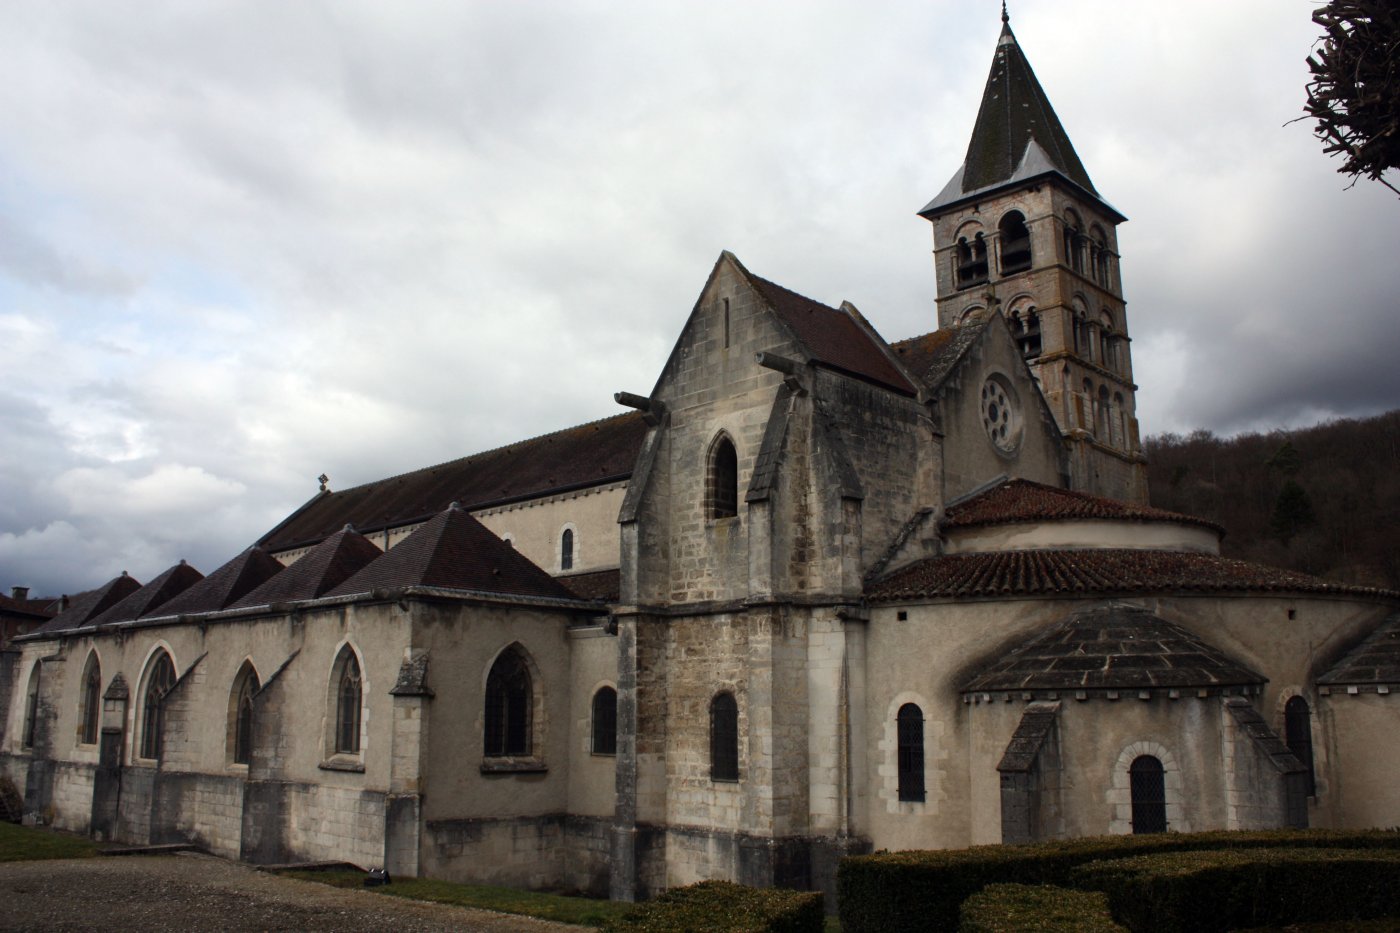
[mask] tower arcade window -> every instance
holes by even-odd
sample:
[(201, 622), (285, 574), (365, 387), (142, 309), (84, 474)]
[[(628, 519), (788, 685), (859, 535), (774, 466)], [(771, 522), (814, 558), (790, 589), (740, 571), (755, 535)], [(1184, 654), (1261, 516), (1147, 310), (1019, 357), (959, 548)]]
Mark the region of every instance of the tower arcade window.
[(896, 717), (897, 733), (898, 799), (902, 801), (924, 802), (926, 798), (924, 774), (924, 721), (920, 707), (912, 703), (901, 706)]
[(96, 744), (98, 737), (102, 705), (101, 669), (97, 654), (94, 652), (89, 655), (85, 668), (80, 706), (79, 742), (83, 744)]
[(1306, 784), (1308, 796), (1316, 796), (1316, 788), (1310, 707), (1302, 696), (1294, 696), (1288, 700), (1285, 706), (1285, 742), (1289, 749), (1306, 767)]
[(485, 703), (484, 756), (489, 757), (522, 756), (531, 754), (531, 717), (533, 702), (532, 684), (528, 666), (517, 647), (513, 646), (500, 653), (487, 677)]
[(1094, 281), (1105, 288), (1109, 287), (1109, 254), (1105, 234), (1096, 223), (1090, 230), (1091, 274)]
[(1065, 260), (1072, 270), (1083, 275), (1085, 262), (1085, 238), (1081, 222), (1077, 214), (1071, 210), (1066, 213), (1063, 229), (1063, 240)]
[(592, 753), (598, 755), (615, 755), (617, 746), (617, 726), (616, 722), (617, 704), (617, 694), (615, 688), (604, 686), (595, 691), (592, 702)]
[(739, 781), (738, 742), (738, 707), (734, 695), (726, 691), (715, 695), (710, 706), (710, 736), (711, 780), (716, 781)]
[(979, 232), (970, 241), (965, 237), (960, 238), (955, 253), (955, 278), (958, 289), (965, 288), (988, 281), (988, 268), (986, 244), (983, 234)]
[(1042, 347), (1040, 317), (1036, 309), (1032, 307), (1023, 312), (1017, 311), (1012, 313), (1010, 323), (1013, 336), (1023, 357), (1028, 360), (1034, 360), (1041, 355)]
[(710, 520), (737, 517), (738, 493), (738, 467), (737, 454), (734, 446), (727, 436), (721, 435), (711, 448), (706, 488), (707, 515)]
[(260, 687), (259, 679), (255, 670), (249, 662), (245, 662), (235, 678), (233, 692), (232, 743), (232, 756), (234, 763), (246, 765), (251, 762), (252, 752), (253, 698)]
[(1018, 211), (1011, 211), (1002, 218), (999, 224), (1001, 263), (1000, 273), (1004, 276), (1028, 269), (1032, 266), (1032, 259), (1030, 234), (1023, 215)]
[(153, 660), (148, 673), (144, 695), (140, 749), (141, 758), (159, 760), (162, 749), (162, 736), (168, 695), (176, 683), (174, 666), (169, 654), (162, 649)]
[(1149, 754), (1135, 758), (1129, 767), (1130, 784), (1132, 833), (1137, 834), (1165, 832), (1167, 828), (1165, 778), (1163, 766), (1159, 759)]
[(361, 726), (363, 691), (361, 668), (355, 653), (348, 644), (341, 648), (335, 668), (335, 729), (333, 751), (337, 754), (359, 755), (361, 749)]

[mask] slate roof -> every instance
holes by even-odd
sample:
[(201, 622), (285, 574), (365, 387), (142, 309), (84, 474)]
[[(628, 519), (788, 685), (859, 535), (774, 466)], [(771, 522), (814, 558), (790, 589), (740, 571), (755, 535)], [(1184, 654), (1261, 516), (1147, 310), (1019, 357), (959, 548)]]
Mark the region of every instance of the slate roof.
[(563, 599), (577, 599), (574, 593), (493, 534), (464, 508), (455, 505), (439, 513), (402, 541), (327, 594), (333, 596), (346, 596), (399, 587), (420, 586), (517, 596)]
[(1202, 526), (1223, 535), (1224, 531), (1220, 526), (1201, 518), (1046, 485), (1023, 479), (1009, 479), (1004, 482), (948, 509), (942, 523), (944, 528), (956, 528), (1053, 520), (1102, 520), (1175, 523)]
[(275, 574), (284, 571), (283, 565), (261, 548), (253, 547), (244, 551), (147, 616), (190, 615), (217, 611), (227, 608)]
[(1389, 617), (1367, 638), (1318, 679), (1318, 686), (1368, 686), (1400, 684), (1400, 613)]
[(611, 569), (554, 578), (580, 598), (584, 599), (614, 603), (620, 599), (620, 569)]
[(847, 311), (830, 307), (750, 273), (735, 258), (735, 263), (780, 319), (794, 334), (818, 363), (868, 380), (907, 395), (915, 395), (916, 389), (889, 359), (878, 336), (873, 336)]
[(978, 321), (948, 327), (892, 344), (891, 349), (910, 373), (929, 390), (938, 390), (987, 327), (987, 321)]
[(242, 608), (317, 598), (325, 594), (385, 553), (373, 543), (348, 526), (324, 540), (282, 571), (273, 575), (229, 607)]
[(171, 567), (145, 585), (88, 622), (85, 627), (93, 627), (109, 623), (132, 620), (151, 613), (204, 578), (202, 573), (182, 561)]
[(45, 634), (79, 628), (117, 603), (141, 588), (141, 584), (124, 572), (97, 589), (84, 592), (70, 598), (68, 608), (34, 630), (30, 635)]
[(1182, 592), (1207, 593), (1263, 592), (1357, 595), (1396, 599), (1399, 593), (1332, 582), (1303, 574), (1202, 553), (1137, 549), (1043, 549), (946, 555), (929, 558), (895, 570), (867, 587), (866, 596), (874, 604), (918, 599)]
[(1005, 185), (1049, 174), (1058, 174), (1098, 199), (1098, 193), (1008, 24), (1004, 22), (964, 162), (949, 184), (920, 213), (927, 216), (959, 201)]
[(1032, 636), (973, 675), (962, 688), (963, 693), (1011, 691), (1134, 690), (1157, 688), (1212, 688), (1260, 685), (1266, 678), (1180, 627), (1140, 609), (1128, 607), (1107, 607), (1080, 613)]
[(314, 544), (349, 524), (364, 533), (424, 521), (457, 501), (470, 510), (629, 478), (647, 426), (640, 413), (632, 412), (592, 422), (441, 464), (340, 491), (321, 493), (257, 542), (271, 552)]

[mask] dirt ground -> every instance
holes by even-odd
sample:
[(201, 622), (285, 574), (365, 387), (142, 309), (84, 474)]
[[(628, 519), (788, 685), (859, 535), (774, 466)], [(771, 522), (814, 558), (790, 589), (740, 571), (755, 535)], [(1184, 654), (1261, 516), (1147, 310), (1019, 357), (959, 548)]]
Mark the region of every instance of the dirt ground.
[(182, 853), (177, 855), (116, 857), (0, 863), (0, 930), (53, 931), (103, 930), (190, 931), (377, 931), (381, 933), (435, 933), (439, 931), (481, 931), (485, 933), (580, 933), (585, 928), (528, 918), (416, 901), (283, 878), (254, 870), (245, 865), (205, 855)]

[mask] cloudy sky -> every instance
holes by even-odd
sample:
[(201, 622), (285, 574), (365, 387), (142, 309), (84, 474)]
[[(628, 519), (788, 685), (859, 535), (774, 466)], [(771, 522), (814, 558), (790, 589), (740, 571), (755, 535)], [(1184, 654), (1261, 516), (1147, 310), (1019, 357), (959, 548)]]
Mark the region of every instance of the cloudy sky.
[[(965, 150), (1000, 25), (993, 0), (610, 2), (70, 2), (9, 0), (0, 13), (0, 588), (25, 583), (46, 594), (81, 591), (126, 569), (144, 581), (182, 557), (208, 573), (311, 495), (323, 470), (338, 489), (614, 413), (613, 390), (648, 391), (719, 250), (732, 249), (753, 271), (832, 305), (849, 298), (891, 341), (934, 329), (931, 233), (915, 212), (947, 182)], [(1143, 432), (1257, 430), (1375, 412), (1399, 405), (1400, 200), (1375, 183), (1347, 188), (1304, 124), (1284, 125), (1300, 112), (1316, 0), (1213, 0), (1141, 5), (1112, 0), (1015, 0), (1011, 23), (1101, 193), (1132, 220), (1119, 231)]]

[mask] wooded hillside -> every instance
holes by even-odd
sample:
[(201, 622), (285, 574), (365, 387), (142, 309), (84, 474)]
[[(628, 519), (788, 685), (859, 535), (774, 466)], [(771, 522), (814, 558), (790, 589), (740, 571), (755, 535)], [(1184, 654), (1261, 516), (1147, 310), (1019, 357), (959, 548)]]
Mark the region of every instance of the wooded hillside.
[(1337, 420), (1306, 429), (1220, 438), (1207, 431), (1155, 436), (1145, 440), (1151, 501), (1156, 506), (1211, 519), (1227, 529), (1221, 550), (1228, 556), (1301, 571), (1340, 581), (1400, 589), (1400, 409), (1374, 418)]

